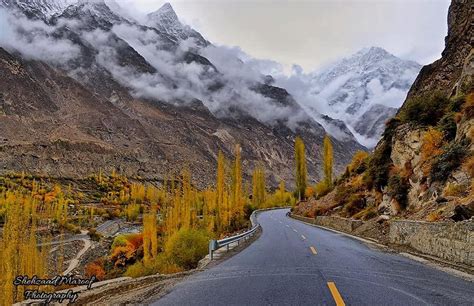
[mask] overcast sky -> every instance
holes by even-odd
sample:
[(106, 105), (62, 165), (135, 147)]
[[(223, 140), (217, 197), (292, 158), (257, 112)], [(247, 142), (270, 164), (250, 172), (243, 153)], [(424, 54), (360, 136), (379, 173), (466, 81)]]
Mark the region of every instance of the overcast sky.
[(422, 64), (427, 64), (439, 58), (444, 46), (444, 38), (447, 32), (447, 13), (450, 0), (173, 0), (169, 1), (155, 0), (115, 0), (127, 9), (134, 7), (141, 12), (150, 12), (157, 9), (166, 2), (171, 3), (181, 20), (198, 30), (206, 38), (217, 45), (238, 46), (251, 56), (262, 59), (271, 59), (282, 63), (288, 71), (293, 64), (301, 65), (306, 72), (316, 69), (322, 65), (351, 54), (364, 47), (379, 46), (400, 57), (414, 60)]

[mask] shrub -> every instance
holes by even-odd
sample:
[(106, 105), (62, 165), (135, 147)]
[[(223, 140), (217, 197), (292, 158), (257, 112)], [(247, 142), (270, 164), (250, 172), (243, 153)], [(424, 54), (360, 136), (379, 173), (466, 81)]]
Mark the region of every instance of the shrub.
[(390, 144), (386, 141), (378, 148), (377, 148), (373, 154), (369, 164), (368, 174), (369, 176), (367, 184), (368, 183), (376, 188), (380, 189), (388, 184), (388, 176), (389, 170), (392, 165), (392, 162), (390, 156), (392, 148)]
[(472, 155), (466, 159), (463, 164), (462, 167), (471, 177), (472, 178), (474, 178), (474, 155)]
[(425, 175), (429, 174), (431, 167), (430, 161), (434, 158), (439, 155), (443, 152), (442, 148), (443, 144), (443, 133), (433, 128), (429, 128), (424, 134), (422, 139), (421, 154), (421, 161), (423, 165), (423, 171)]
[(129, 264), (133, 263), (142, 256), (143, 248), (143, 234), (127, 234), (125, 235), (120, 235), (115, 238), (111, 248), (112, 248), (110, 257), (115, 267), (123, 267)]
[(474, 118), (474, 93), (472, 93), (466, 96), (465, 102), (462, 108), (462, 111), (465, 115), (468, 120)]
[(332, 191), (333, 187), (328, 185), (326, 181), (322, 181), (316, 184), (314, 190), (315, 188), (316, 197), (319, 198), (324, 196), (328, 194), (328, 193)]
[(200, 259), (204, 257), (208, 251), (208, 242), (210, 237), (204, 230), (181, 229), (167, 239), (165, 246), (165, 252), (176, 265), (186, 270), (191, 269), (196, 267)]
[(446, 196), (452, 196), (456, 197), (461, 196), (467, 192), (468, 187), (464, 185), (456, 184), (452, 183), (448, 183), (445, 187), (443, 191), (443, 194)]
[(377, 216), (377, 210), (376, 208), (372, 206), (373, 207), (368, 207), (353, 215), (353, 218), (358, 219), (364, 220), (368, 220), (373, 218)]
[(145, 266), (141, 260), (129, 266), (124, 274), (126, 276), (135, 278), (159, 273), (162, 274), (168, 274), (180, 272), (183, 270), (171, 261), (166, 254), (160, 253), (152, 263), (150, 266)]
[(464, 95), (459, 95), (461, 96), (458, 96), (451, 98), (449, 103), (446, 109), (449, 112), (460, 112), (462, 109), (462, 107), (465, 102), (466, 98)]
[(102, 258), (87, 264), (85, 267), (85, 274), (88, 278), (89, 277), (95, 276), (98, 280), (103, 280), (105, 277), (106, 273), (104, 267), (104, 261)]
[(431, 168), (430, 175), (433, 181), (445, 182), (452, 171), (458, 168), (461, 164), (462, 159), (464, 158), (467, 152), (466, 144), (454, 142), (444, 147), (444, 152), (435, 158), (434, 162)]
[(344, 207), (344, 212), (347, 217), (353, 216), (364, 208), (365, 208), (366, 204), (365, 197), (361, 194), (352, 194), (349, 198), (347, 203)]
[(101, 235), (95, 230), (97, 229), (92, 228), (90, 230), (89, 228), (88, 234), (91, 239), (91, 240), (95, 241), (99, 241), (101, 237)]
[(450, 102), (446, 97), (438, 93), (428, 95), (424, 95), (410, 98), (404, 105), (400, 111), (399, 116), (402, 122), (412, 122), (423, 125), (436, 125), (441, 118), (444, 114), (446, 107)]
[(437, 126), (439, 130), (443, 132), (444, 136), (444, 138), (448, 141), (454, 140), (456, 136), (457, 129), (457, 125), (455, 119), (455, 113), (451, 112), (449, 112), (440, 119)]
[(305, 198), (312, 198), (315, 194), (315, 189), (310, 186), (308, 186), (305, 191)]
[(428, 215), (426, 219), (428, 222), (432, 222), (439, 221), (441, 218), (441, 216), (439, 212), (435, 211), (432, 212)]
[(408, 180), (406, 178), (402, 178), (400, 175), (396, 174), (390, 176), (388, 183), (388, 195), (395, 199), (400, 205), (402, 208), (406, 208), (408, 200), (407, 197), (409, 186)]
[(360, 174), (364, 172), (366, 170), (369, 157), (369, 153), (364, 151), (357, 151), (354, 155), (351, 162), (348, 166), (348, 169), (349, 173), (353, 173)]

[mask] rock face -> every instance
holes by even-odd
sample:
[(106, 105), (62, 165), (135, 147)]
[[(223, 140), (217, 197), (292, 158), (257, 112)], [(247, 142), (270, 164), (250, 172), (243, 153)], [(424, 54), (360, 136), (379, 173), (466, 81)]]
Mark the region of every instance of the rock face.
[[(314, 181), (319, 177), (320, 168), (318, 151), (326, 132), (322, 126), (307, 116), (297, 102), (283, 89), (261, 82), (232, 78), (200, 53), (207, 43), (203, 41), (183, 51), (183, 41), (189, 38), (199, 39), (196, 32), (180, 23), (167, 6), (152, 16), (162, 29), (140, 24), (117, 15), (102, 1), (81, 1), (49, 16), (47, 7), (35, 5), (46, 1), (28, 2), (28, 7), (19, 5), (25, 1), (3, 0), (0, 5), (10, 10), (16, 8), (15, 17), (25, 23), (32, 19), (44, 20), (44, 25), (38, 26), (38, 20), (28, 26), (34, 27), (36, 36), (27, 38), (33, 41), (42, 38), (78, 52), (76, 56), (61, 61), (45, 60), (35, 55), (26, 56), (21, 50), (0, 48), (0, 172), (23, 171), (35, 174), (70, 177), (82, 177), (96, 172), (118, 170), (129, 176), (137, 176), (147, 179), (164, 179), (179, 173), (182, 168), (189, 167), (199, 185), (204, 186), (214, 181), (217, 151), (222, 150), (230, 159), (236, 144), (243, 146), (242, 159), (248, 176), (256, 163), (263, 162), (266, 166), (270, 184), (275, 184), (283, 178), (291, 186), (293, 175), (293, 143), (296, 135), (301, 135), (306, 143), (310, 178)], [(341, 171), (356, 150), (363, 149), (350, 134), (344, 141), (333, 139), (337, 172)], [(212, 106), (216, 99), (229, 104), (225, 115)], [(271, 121), (262, 120), (261, 114), (278, 115), (282, 108), (291, 115), (277, 116)], [(262, 101), (260, 112), (252, 111), (254, 100)], [(166, 99), (170, 93), (183, 94), (177, 98)], [(198, 93), (195, 98), (189, 100), (189, 92)], [(195, 79), (185, 79), (190, 74)]]
[[(442, 54), (442, 58), (429, 65), (423, 67), (410, 90), (408, 94), (408, 98), (426, 93), (432, 91), (442, 91), (448, 94), (454, 94), (458, 88), (457, 83), (461, 78), (466, 61), (470, 61), (472, 66), (472, 46), (474, 45), (473, 10), (471, 1), (467, 0), (454, 0), (451, 4), (448, 15), (448, 34), (445, 39), (445, 48)], [(472, 69), (470, 73), (465, 70), (465, 73), (472, 75)]]
[[(431, 64), (423, 67), (408, 94), (407, 100), (400, 110), (401, 113), (413, 97), (426, 95), (435, 92), (439, 92), (449, 97), (461, 95), (467, 95), (474, 92), (473, 82), (474, 66), (473, 46), (474, 38), (473, 26), (474, 21), (473, 8), (469, 1), (452, 1), (449, 11), (448, 20), (448, 35), (446, 39), (446, 47), (442, 54), (442, 58)], [(384, 146), (384, 142), (391, 142), (391, 150), (390, 159), (394, 167), (400, 169), (409, 168), (411, 172), (409, 176), (408, 206), (414, 208), (427, 207), (434, 203), (438, 204), (448, 202), (459, 203), (456, 197), (448, 199), (441, 197), (443, 190), (447, 185), (442, 182), (432, 182), (423, 171), (421, 162), (421, 152), (423, 141), (423, 136), (428, 127), (413, 123), (406, 123), (397, 127), (393, 133), (389, 133), (378, 146), (376, 150), (380, 150)], [(461, 144), (466, 147), (468, 157), (472, 155), (473, 151), (474, 120), (471, 115), (461, 111), (459, 120), (456, 125), (456, 135), (454, 140), (450, 142), (445, 140), (450, 145)], [(461, 186), (465, 189), (469, 188), (473, 178), (463, 167), (457, 167), (443, 178), (449, 184)], [(385, 193), (385, 202), (392, 200)]]

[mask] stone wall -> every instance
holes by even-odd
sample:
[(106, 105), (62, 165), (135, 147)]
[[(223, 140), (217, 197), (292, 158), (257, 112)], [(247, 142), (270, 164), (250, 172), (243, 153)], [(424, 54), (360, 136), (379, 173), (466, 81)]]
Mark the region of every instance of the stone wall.
[(468, 221), (455, 223), (443, 222), (430, 222), (399, 220), (390, 221), (390, 227), (389, 238), (391, 243), (405, 245), (409, 246), (418, 251), (425, 254), (434, 256), (457, 263), (467, 264), (474, 267), (474, 221)]
[(301, 221), (317, 225), (334, 229), (340, 231), (350, 233), (356, 228), (363, 224), (363, 221), (331, 216), (318, 216), (314, 218), (308, 218), (293, 214), (291, 217)]

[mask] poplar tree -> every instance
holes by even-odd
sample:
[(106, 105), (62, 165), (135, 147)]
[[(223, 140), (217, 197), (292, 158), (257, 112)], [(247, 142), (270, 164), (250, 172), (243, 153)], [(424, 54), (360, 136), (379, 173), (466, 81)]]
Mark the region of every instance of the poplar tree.
[(233, 168), (232, 183), (232, 187), (233, 209), (233, 213), (236, 219), (243, 218), (244, 203), (242, 195), (242, 176), (241, 153), (241, 149), (240, 145), (236, 145), (235, 150), (235, 159)]
[(254, 206), (258, 208), (262, 207), (265, 203), (266, 198), (265, 175), (264, 169), (261, 165), (257, 165), (253, 172), (252, 180), (253, 186), (252, 198)]
[(307, 170), (305, 152), (305, 147), (304, 143), (300, 137), (296, 137), (295, 144), (295, 155), (296, 189), (296, 193), (300, 201), (305, 197), (305, 192), (307, 185)]
[(334, 162), (333, 153), (333, 147), (329, 136), (327, 134), (324, 138), (323, 145), (323, 164), (324, 180), (327, 187), (332, 187), (333, 181), (333, 160)]

